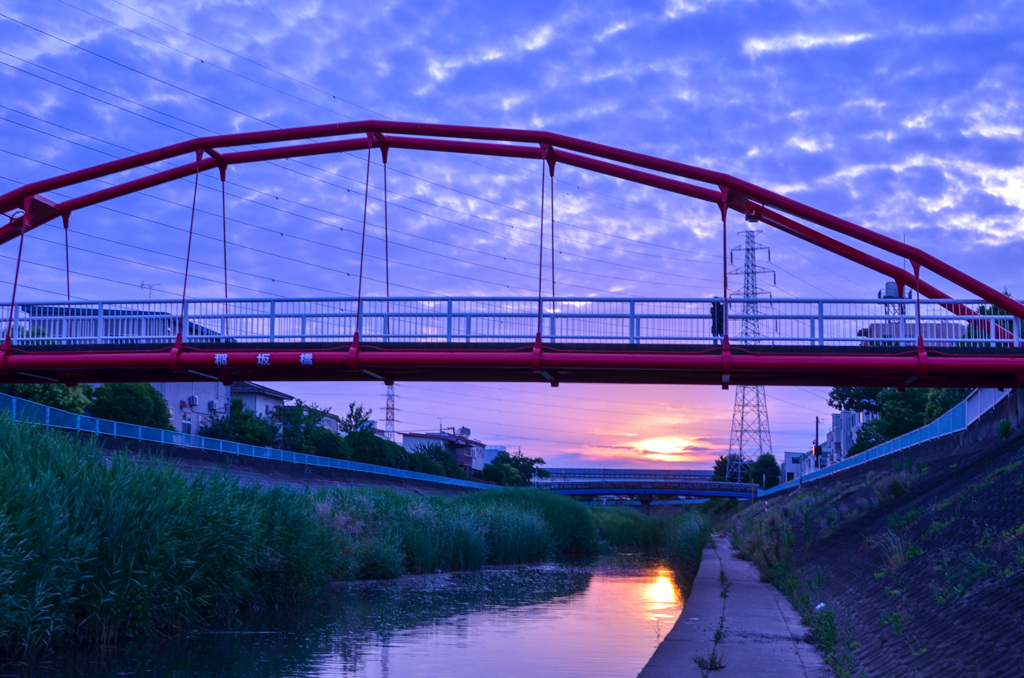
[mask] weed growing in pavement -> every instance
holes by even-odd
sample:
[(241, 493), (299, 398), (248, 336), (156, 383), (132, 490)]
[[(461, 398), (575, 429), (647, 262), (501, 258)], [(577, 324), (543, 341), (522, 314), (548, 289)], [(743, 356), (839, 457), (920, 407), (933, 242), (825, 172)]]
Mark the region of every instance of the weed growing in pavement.
[(722, 585), (722, 589), (720, 593), (720, 597), (724, 599), (728, 599), (728, 591), (731, 586), (731, 582), (725, 573), (724, 568), (720, 572), (720, 581)]
[(725, 669), (724, 657), (718, 655), (716, 650), (714, 648), (708, 657), (699, 656), (694, 658), (695, 663), (701, 671), (711, 671)]
[(998, 425), (998, 434), (1002, 440), (1007, 440), (1012, 434), (1014, 430), (1013, 423), (1008, 419), (1003, 419)]
[[(724, 624), (725, 626), (725, 617), (723, 613), (720, 617), (719, 625), (715, 632), (713, 646), (711, 653), (708, 657), (698, 656), (694, 657), (693, 659), (701, 671), (702, 676), (707, 676), (707, 671), (724, 669), (723, 657), (717, 653), (717, 647), (725, 637)], [(719, 579), (722, 585), (721, 598), (727, 598), (727, 591), (730, 584), (723, 567), (720, 571), (720, 575)]]

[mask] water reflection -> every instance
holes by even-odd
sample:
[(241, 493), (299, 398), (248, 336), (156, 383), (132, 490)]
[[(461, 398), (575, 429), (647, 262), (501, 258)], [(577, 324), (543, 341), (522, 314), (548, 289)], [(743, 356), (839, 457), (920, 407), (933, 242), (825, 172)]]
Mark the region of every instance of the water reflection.
[(391, 678), (486, 676), (492, 678), (519, 676), (612, 677), (636, 675), (681, 612), (679, 593), (668, 570), (634, 562), (615, 561), (584, 567), (551, 565), (405, 578), (387, 582), (357, 582), (345, 585), (319, 603), (300, 610), (272, 610), (243, 619), (241, 627), (198, 633), (171, 641), (139, 643), (109, 653), (91, 652), (60, 660), (15, 674), (47, 676), (72, 674), (91, 677), (121, 675), (186, 676), (212, 677), (241, 675)]
[(678, 616), (681, 603), (679, 591), (674, 582), (673, 573), (669, 570), (662, 568), (653, 572), (653, 579), (645, 589), (644, 594), (648, 604), (649, 618), (655, 620), (663, 620), (671, 618), (673, 623)]

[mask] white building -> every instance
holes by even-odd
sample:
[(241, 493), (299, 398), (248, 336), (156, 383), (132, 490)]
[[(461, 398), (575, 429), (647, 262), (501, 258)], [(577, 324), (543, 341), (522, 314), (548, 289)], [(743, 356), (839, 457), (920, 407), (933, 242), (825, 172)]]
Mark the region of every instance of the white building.
[(807, 473), (814, 469), (815, 458), (812, 452), (785, 452), (782, 468), (782, 475), (781, 482), (786, 482), (800, 479)]
[(286, 402), (293, 400), (293, 396), (268, 387), (250, 382), (240, 382), (232, 386), (231, 397), (240, 399), (247, 408), (256, 414), (269, 418), (277, 408), (284, 406)]
[(827, 433), (826, 438), (822, 446), (822, 458), (819, 462), (820, 466), (832, 465), (846, 458), (850, 450), (856, 442), (858, 430), (871, 417), (863, 413), (847, 410), (843, 410), (837, 413), (832, 414), (832, 429)]
[(189, 434), (196, 434), (214, 416), (222, 417), (227, 415), (233, 389), (217, 381), (204, 381), (202, 382), (156, 382), (151, 385), (162, 394), (168, 405), (170, 423), (175, 430)]

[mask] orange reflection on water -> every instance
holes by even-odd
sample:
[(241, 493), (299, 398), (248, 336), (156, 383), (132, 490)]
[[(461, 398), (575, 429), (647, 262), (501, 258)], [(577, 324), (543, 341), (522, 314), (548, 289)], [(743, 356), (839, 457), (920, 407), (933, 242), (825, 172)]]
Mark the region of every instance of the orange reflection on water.
[(675, 618), (679, 613), (679, 609), (682, 605), (678, 590), (675, 585), (671, 571), (662, 568), (654, 572), (652, 579), (643, 590), (643, 595), (646, 602), (647, 618), (652, 619), (662, 619), (668, 617)]

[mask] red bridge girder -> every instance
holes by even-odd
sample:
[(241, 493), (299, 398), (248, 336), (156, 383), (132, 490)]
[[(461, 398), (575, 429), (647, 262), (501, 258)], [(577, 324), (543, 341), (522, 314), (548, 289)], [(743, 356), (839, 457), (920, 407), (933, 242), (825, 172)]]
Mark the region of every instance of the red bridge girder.
[(566, 383), (695, 384), (732, 385), (850, 385), (1014, 388), (1024, 385), (1024, 350), (1007, 349), (1004, 353), (895, 351), (891, 353), (842, 351), (774, 352), (748, 350), (637, 351), (629, 346), (596, 350), (570, 350), (531, 346), (496, 350), (432, 345), (428, 347), (396, 349), (370, 345), (333, 347), (328, 349), (267, 348), (239, 350), (190, 346), (143, 351), (115, 350), (90, 352), (21, 350), (4, 355), (0, 383), (60, 381), (64, 383), (216, 380), (228, 383), (245, 380), (270, 381), (461, 381)]

